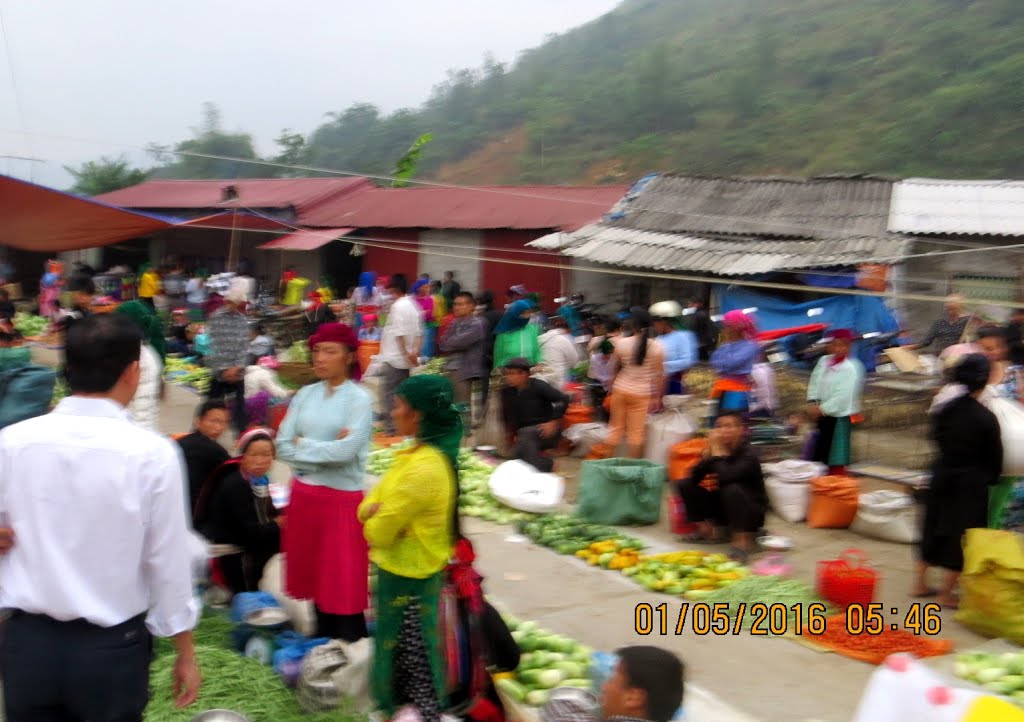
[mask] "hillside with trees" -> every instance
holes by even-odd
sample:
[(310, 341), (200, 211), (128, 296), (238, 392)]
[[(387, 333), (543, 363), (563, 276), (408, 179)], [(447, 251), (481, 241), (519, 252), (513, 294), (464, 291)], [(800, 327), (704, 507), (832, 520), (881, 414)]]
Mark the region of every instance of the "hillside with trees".
[[(615, 11), (523, 53), (511, 68), (489, 59), (479, 68), (451, 71), (422, 107), (387, 114), (371, 104), (357, 104), (333, 114), (310, 134), (282, 133), (280, 161), (387, 176), (406, 149), (425, 132), (434, 139), (423, 151), (418, 176), (454, 182), (551, 183), (622, 181), (656, 169), (698, 174), (806, 174), (866, 172), (898, 176), (1024, 177), (1024, 4), (1014, 0), (625, 0)], [(197, 136), (176, 149), (204, 151), (204, 140), (255, 158), (251, 143), (207, 123)], [(159, 175), (201, 177), (233, 171), (230, 163), (178, 161), (154, 171)], [(236, 167), (237, 175), (273, 175), (269, 167)]]

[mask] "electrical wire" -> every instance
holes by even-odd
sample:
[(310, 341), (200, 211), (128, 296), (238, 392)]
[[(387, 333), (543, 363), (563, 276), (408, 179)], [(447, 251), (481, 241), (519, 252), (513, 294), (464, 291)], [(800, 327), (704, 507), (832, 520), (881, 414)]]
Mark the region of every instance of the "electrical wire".
[[(884, 299), (945, 303), (947, 297), (893, 291), (875, 292), (858, 289), (841, 289), (732, 278), (723, 278), (711, 276), (627, 270), (616, 268), (582, 267), (571, 264), (556, 264), (540, 262), (469, 255), (433, 250), (425, 250), (417, 243), (417, 247), (404, 247), (400, 244), (416, 243), (412, 241), (397, 241), (362, 236), (347, 235), (343, 238), (347, 242), (356, 242), (367, 247), (431, 256), (528, 267), (553, 269), (562, 272), (569, 270), (643, 279), (654, 279), (696, 283), (707, 283), (775, 290), (790, 290), (820, 293), (826, 295), (843, 295), (886, 298)], [(1003, 308), (1017, 308), (1020, 303), (978, 299), (967, 299), (987, 306)], [(279, 220), (282, 225), (298, 231), (307, 231), (307, 229)], [(256, 215), (262, 215), (257, 210), (243, 209)], [(209, 228), (224, 230), (215, 225)], [(204, 228), (200, 224), (193, 228)]]
[[(387, 175), (361, 173), (356, 171), (335, 169), (319, 166), (281, 163), (262, 159), (250, 159), (191, 151), (167, 150), (166, 152), (174, 155), (235, 162), (307, 172), (353, 177), (360, 177), (381, 181), (392, 182), (400, 179)], [(556, 200), (560, 202), (593, 206), (607, 211), (611, 210), (606, 203), (587, 199), (545, 195), (496, 186), (469, 186), (431, 181), (410, 179), (403, 182), (426, 187), (452, 189), (538, 200)], [(672, 211), (633, 205), (630, 210), (660, 213), (664, 215), (746, 223), (756, 223), (801, 231), (803, 236), (813, 233), (821, 234), (819, 240), (835, 238), (836, 242), (841, 242), (842, 238), (836, 238), (836, 229), (786, 223), (781, 221), (755, 220), (745, 217)], [(147, 148), (125, 143), (9, 129), (0, 129), (2, 131), (69, 141), (120, 147), (148, 152)], [(992, 250), (1005, 250), (1018, 251), (1024, 244), (1001, 246), (979, 246), (964, 242), (964, 252)], [(692, 232), (694, 236), (713, 237), (723, 235)], [(907, 240), (921, 240), (912, 235), (905, 234)], [(958, 242), (946, 239), (944, 243), (955, 246)], [(598, 186), (588, 186), (592, 189)]]
[[(0, 0), (0, 40), (3, 44), (4, 52), (10, 78), (15, 111), (21, 130), (21, 135), (32, 136), (25, 129), (26, 125), (20, 91), (16, 76), (4, 14), (4, 5)], [(31, 138), (30, 136), (26, 140), (29, 150), (29, 156), (35, 156)]]

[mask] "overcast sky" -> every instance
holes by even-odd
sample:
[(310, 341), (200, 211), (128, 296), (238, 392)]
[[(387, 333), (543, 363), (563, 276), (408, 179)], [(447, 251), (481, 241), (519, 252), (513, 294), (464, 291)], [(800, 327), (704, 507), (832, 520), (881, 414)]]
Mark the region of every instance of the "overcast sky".
[[(260, 154), (274, 152), (273, 141), (283, 127), (307, 133), (321, 123), (326, 112), (341, 110), (355, 102), (373, 102), (387, 111), (421, 104), (449, 68), (478, 67), (488, 50), (503, 62), (513, 62), (520, 51), (539, 45), (549, 33), (559, 33), (598, 17), (619, 4), (616, 0), (224, 0), (0, 0), (7, 51), (0, 56), (0, 154), (44, 158), (44, 164), (0, 158), (0, 172), (64, 188), (71, 179), (60, 166), (124, 152), (143, 164), (147, 156), (131, 149), (152, 142), (171, 143), (184, 139), (199, 122), (202, 102), (213, 101), (220, 107), (226, 128), (254, 133)], [(100, 142), (80, 143), (46, 136), (70, 137)], [(20, 135), (21, 129), (41, 136)]]

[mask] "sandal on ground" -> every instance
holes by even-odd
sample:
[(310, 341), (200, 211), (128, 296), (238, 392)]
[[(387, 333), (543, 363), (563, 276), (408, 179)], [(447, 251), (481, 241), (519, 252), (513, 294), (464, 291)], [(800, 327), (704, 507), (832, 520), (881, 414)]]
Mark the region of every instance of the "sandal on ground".
[(728, 553), (729, 558), (742, 564), (746, 564), (749, 558), (749, 552), (738, 547), (731, 547)]
[(709, 545), (721, 544), (723, 540), (717, 535), (712, 535), (710, 538), (694, 531), (694, 533), (678, 535), (677, 538), (679, 542), (686, 543)]

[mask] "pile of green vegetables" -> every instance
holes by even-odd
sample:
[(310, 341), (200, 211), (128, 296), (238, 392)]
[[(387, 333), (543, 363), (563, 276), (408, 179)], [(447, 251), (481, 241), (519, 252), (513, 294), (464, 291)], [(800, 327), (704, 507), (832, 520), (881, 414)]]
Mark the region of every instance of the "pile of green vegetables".
[[(741, 607), (745, 612), (740, 625), (748, 631), (758, 617), (750, 611), (754, 604), (774, 605), (781, 604), (788, 612), (787, 630), (792, 631), (805, 627), (811, 612), (815, 610), (815, 617), (829, 618), (835, 611), (817, 595), (811, 587), (799, 581), (776, 576), (747, 576), (719, 589), (709, 591), (700, 596), (700, 601), (709, 604), (721, 603), (727, 605), (726, 609), (731, 618), (736, 616)], [(758, 625), (770, 634), (769, 625), (766, 620), (761, 620)], [(796, 617), (798, 610), (802, 617), (803, 625), (799, 625)], [(824, 611), (811, 605), (825, 605)], [(687, 598), (692, 598), (691, 593), (687, 593)]]
[(329, 721), (365, 722), (366, 717), (334, 711), (316, 714), (303, 713), (294, 694), (272, 669), (232, 651), (230, 635), (233, 625), (225, 614), (207, 611), (194, 633), (198, 662), (204, 679), (198, 702), (183, 710), (175, 709), (172, 672), (175, 659), (171, 643), (167, 640), (156, 640), (156, 654), (150, 677), (151, 699), (145, 715), (146, 722), (188, 722), (201, 712), (213, 709), (226, 709), (239, 712), (255, 722), (325, 722)]
[(443, 357), (439, 356), (430, 359), (428, 362), (417, 369), (417, 374), (437, 375), (441, 375), (445, 373), (447, 359)]
[(36, 337), (41, 336), (47, 333), (51, 324), (50, 320), (41, 316), (36, 316), (20, 312), (15, 314), (12, 320), (15, 329), (25, 337)]
[[(512, 524), (536, 518), (535, 514), (513, 510), (501, 504), (490, 494), (489, 481), (494, 468), (479, 455), (467, 449), (462, 449), (459, 456), (460, 495), (459, 504), (461, 514), (503, 524)], [(408, 447), (409, 441), (392, 446), (372, 449), (369, 455), (366, 472), (380, 477), (389, 469), (393, 461), (395, 451)]]
[(521, 524), (521, 532), (537, 544), (552, 549), (560, 554), (571, 555), (588, 548), (592, 543), (600, 541), (615, 541), (618, 549), (643, 549), (645, 545), (641, 540), (623, 534), (613, 527), (590, 523), (574, 516), (556, 514), (536, 518)]
[(307, 341), (296, 341), (289, 347), (288, 354), (292, 362), (302, 363), (311, 364), (311, 354)]
[(168, 356), (165, 361), (164, 378), (166, 382), (188, 386), (199, 393), (204, 394), (208, 391), (211, 383), (212, 375), (209, 369), (189, 362), (181, 357), (173, 356)]
[(1024, 706), (1024, 652), (992, 653), (974, 652), (957, 655), (953, 671), (958, 677), (976, 683), (993, 693), (1006, 696), (1020, 706)]
[(534, 622), (520, 622), (512, 618), (505, 618), (506, 622), (522, 652), (520, 663), (512, 678), (499, 679), (495, 684), (501, 691), (517, 702), (536, 707), (546, 704), (551, 689), (559, 687), (570, 687), (589, 690), (593, 687), (589, 677), (593, 651), (571, 639), (542, 630)]

